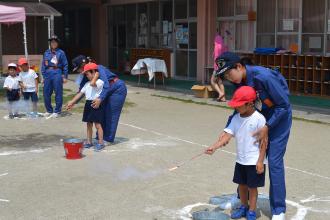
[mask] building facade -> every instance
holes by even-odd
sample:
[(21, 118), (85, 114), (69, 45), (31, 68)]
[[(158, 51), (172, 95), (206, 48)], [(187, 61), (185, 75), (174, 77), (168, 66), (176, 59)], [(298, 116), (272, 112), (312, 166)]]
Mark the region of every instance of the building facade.
[[(256, 47), (276, 47), (293, 51), (299, 54), (330, 55), (330, 0), (191, 0), (41, 0), (60, 12), (63, 16), (55, 18), (55, 32), (62, 40), (62, 46), (67, 52), (69, 58), (81, 53), (91, 55), (99, 62), (109, 66), (115, 70), (122, 71), (128, 59), (133, 48), (164, 49), (171, 51), (171, 76), (175, 78), (202, 81), (206, 78), (205, 68), (213, 66), (213, 41), (217, 32), (222, 36), (229, 50), (240, 53), (252, 53)], [(45, 43), (39, 43), (44, 36), (33, 36), (34, 44), (29, 44), (32, 53), (38, 52), (45, 47)], [(38, 35), (38, 30), (33, 30), (33, 35)], [(9, 36), (3, 36), (4, 40)]]

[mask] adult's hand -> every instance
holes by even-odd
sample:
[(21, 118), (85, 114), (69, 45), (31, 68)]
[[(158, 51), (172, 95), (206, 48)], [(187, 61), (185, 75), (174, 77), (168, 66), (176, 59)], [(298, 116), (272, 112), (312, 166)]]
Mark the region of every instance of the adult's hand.
[(101, 103), (102, 102), (100, 98), (95, 98), (97, 99), (94, 99), (92, 103), (92, 107), (95, 109), (99, 108), (99, 107)]
[(266, 146), (267, 149), (268, 143), (268, 133), (269, 129), (267, 125), (266, 125), (260, 129), (254, 133), (253, 132), (253, 137), (257, 138), (256, 139), (257, 144), (259, 141), (260, 146)]

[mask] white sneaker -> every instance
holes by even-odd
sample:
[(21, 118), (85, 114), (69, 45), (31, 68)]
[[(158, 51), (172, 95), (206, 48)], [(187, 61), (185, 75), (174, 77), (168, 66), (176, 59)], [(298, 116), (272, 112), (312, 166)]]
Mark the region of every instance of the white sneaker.
[(46, 119), (57, 118), (59, 117), (59, 114), (57, 113), (53, 113), (48, 117), (46, 117)]
[(285, 213), (281, 213), (278, 215), (274, 215), (272, 216), (272, 220), (285, 220)]
[(50, 117), (53, 113), (46, 112), (46, 113), (43, 114), (43, 115), (45, 118)]

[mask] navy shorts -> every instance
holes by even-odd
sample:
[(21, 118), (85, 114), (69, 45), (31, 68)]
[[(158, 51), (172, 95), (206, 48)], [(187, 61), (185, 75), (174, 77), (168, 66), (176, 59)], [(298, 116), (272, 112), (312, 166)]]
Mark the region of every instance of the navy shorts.
[(260, 174), (257, 174), (256, 167), (256, 165), (242, 165), (236, 162), (235, 169), (233, 180), (234, 183), (247, 185), (249, 188), (253, 188), (262, 187), (265, 185), (265, 174), (266, 168), (264, 164), (264, 173)]
[(33, 103), (34, 102), (38, 102), (38, 94), (37, 96), (36, 92), (23, 92), (23, 94), (24, 100), (28, 100), (31, 99)]
[(83, 117), (82, 121), (85, 122), (90, 122), (99, 123), (103, 122), (104, 118), (104, 106), (102, 103), (98, 109), (94, 109), (91, 105), (92, 105), (92, 101), (88, 100), (87, 100), (85, 104), (83, 115)]
[(19, 95), (20, 90), (18, 89), (12, 89), (11, 91), (7, 90), (7, 100), (11, 102), (12, 101), (18, 101), (20, 98), (20, 93)]

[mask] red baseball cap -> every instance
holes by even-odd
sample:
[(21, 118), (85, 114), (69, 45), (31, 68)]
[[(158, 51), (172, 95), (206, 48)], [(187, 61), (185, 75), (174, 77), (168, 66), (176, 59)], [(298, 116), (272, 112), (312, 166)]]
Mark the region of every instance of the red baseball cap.
[(89, 63), (85, 65), (83, 70), (83, 74), (84, 73), (91, 70), (97, 70), (98, 69), (98, 65), (95, 63)]
[(248, 86), (242, 86), (236, 90), (232, 98), (228, 103), (229, 106), (233, 108), (239, 107), (242, 106), (247, 103), (255, 101), (257, 97), (256, 95), (256, 91), (252, 87)]
[(18, 65), (20, 66), (24, 64), (28, 64), (28, 62), (26, 58), (20, 58), (18, 61)]

